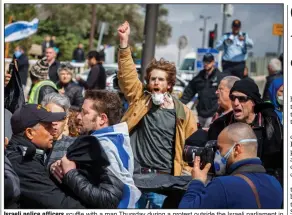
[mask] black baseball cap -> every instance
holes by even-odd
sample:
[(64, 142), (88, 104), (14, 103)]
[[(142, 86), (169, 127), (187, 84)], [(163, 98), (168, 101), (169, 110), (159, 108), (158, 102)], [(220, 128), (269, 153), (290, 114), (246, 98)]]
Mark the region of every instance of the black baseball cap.
[(237, 19), (235, 20), (233, 20), (232, 25), (232, 27), (236, 27), (240, 28), (241, 26), (241, 21)]
[(67, 117), (65, 112), (61, 112), (55, 113), (51, 112), (40, 105), (34, 104), (26, 104), (20, 108), (15, 111), (11, 118), (11, 125), (13, 134), (17, 134), (24, 131), (27, 128), (32, 127), (41, 122), (48, 123), (63, 120)]
[(210, 62), (214, 61), (214, 56), (210, 53), (206, 53), (203, 57), (203, 62)]

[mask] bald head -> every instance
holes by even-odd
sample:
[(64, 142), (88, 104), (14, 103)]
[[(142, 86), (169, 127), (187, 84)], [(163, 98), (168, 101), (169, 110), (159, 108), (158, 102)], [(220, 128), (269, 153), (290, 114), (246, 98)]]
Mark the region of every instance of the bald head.
[[(257, 138), (252, 128), (248, 124), (239, 122), (231, 124), (224, 129), (220, 134), (218, 138), (219, 140), (220, 135), (223, 135), (227, 144), (233, 145), (234, 143), (238, 143), (242, 140), (253, 139), (257, 139)], [(244, 153), (248, 154), (252, 156), (256, 156), (257, 154), (257, 142), (252, 141), (248, 142), (241, 143), (244, 148)]]

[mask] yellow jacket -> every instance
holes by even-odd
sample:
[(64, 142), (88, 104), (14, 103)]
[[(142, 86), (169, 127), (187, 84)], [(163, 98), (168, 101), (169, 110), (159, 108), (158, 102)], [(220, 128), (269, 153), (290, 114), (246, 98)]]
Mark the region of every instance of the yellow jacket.
[[(120, 88), (123, 93), (129, 104), (129, 108), (123, 117), (121, 121), (123, 122), (127, 122), (130, 133), (133, 129), (150, 109), (152, 105), (151, 98), (149, 94), (144, 93), (143, 85), (139, 79), (137, 71), (131, 55), (131, 51), (129, 47), (127, 48), (119, 50), (119, 61), (118, 59), (119, 66), (118, 79)], [(183, 170), (191, 172), (191, 168), (183, 160), (183, 151), (185, 140), (192, 134), (197, 130), (197, 125), (196, 120), (193, 114), (189, 108), (188, 108), (178, 100), (174, 98), (175, 109), (176, 113), (176, 124), (175, 145), (174, 168), (174, 175), (177, 176), (182, 175)]]

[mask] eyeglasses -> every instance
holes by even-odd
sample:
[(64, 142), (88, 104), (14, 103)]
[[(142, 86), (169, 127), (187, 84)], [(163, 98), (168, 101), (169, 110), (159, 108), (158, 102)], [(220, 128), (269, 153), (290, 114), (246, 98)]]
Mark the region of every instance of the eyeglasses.
[(242, 103), (246, 102), (251, 99), (250, 97), (246, 96), (236, 96), (232, 94), (230, 94), (229, 97), (231, 101), (235, 101), (237, 98), (239, 102)]

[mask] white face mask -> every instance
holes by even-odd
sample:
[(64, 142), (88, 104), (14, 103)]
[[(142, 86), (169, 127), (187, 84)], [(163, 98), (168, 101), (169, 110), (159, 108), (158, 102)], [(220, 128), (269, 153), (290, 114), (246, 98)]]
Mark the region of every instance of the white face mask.
[[(233, 149), (236, 144), (234, 144), (228, 151), (224, 156), (221, 155), (219, 150), (216, 151), (214, 161), (215, 174), (218, 175), (225, 175), (226, 171), (227, 162)], [(242, 139), (244, 140), (240, 140), (238, 143), (255, 142), (257, 142), (257, 139)]]
[(163, 93), (152, 93), (151, 95), (153, 103), (156, 105), (160, 105), (164, 103), (164, 96), (168, 93), (161, 94)]
[(283, 95), (281, 96), (277, 96), (277, 101), (279, 104), (279, 105), (283, 106)]

